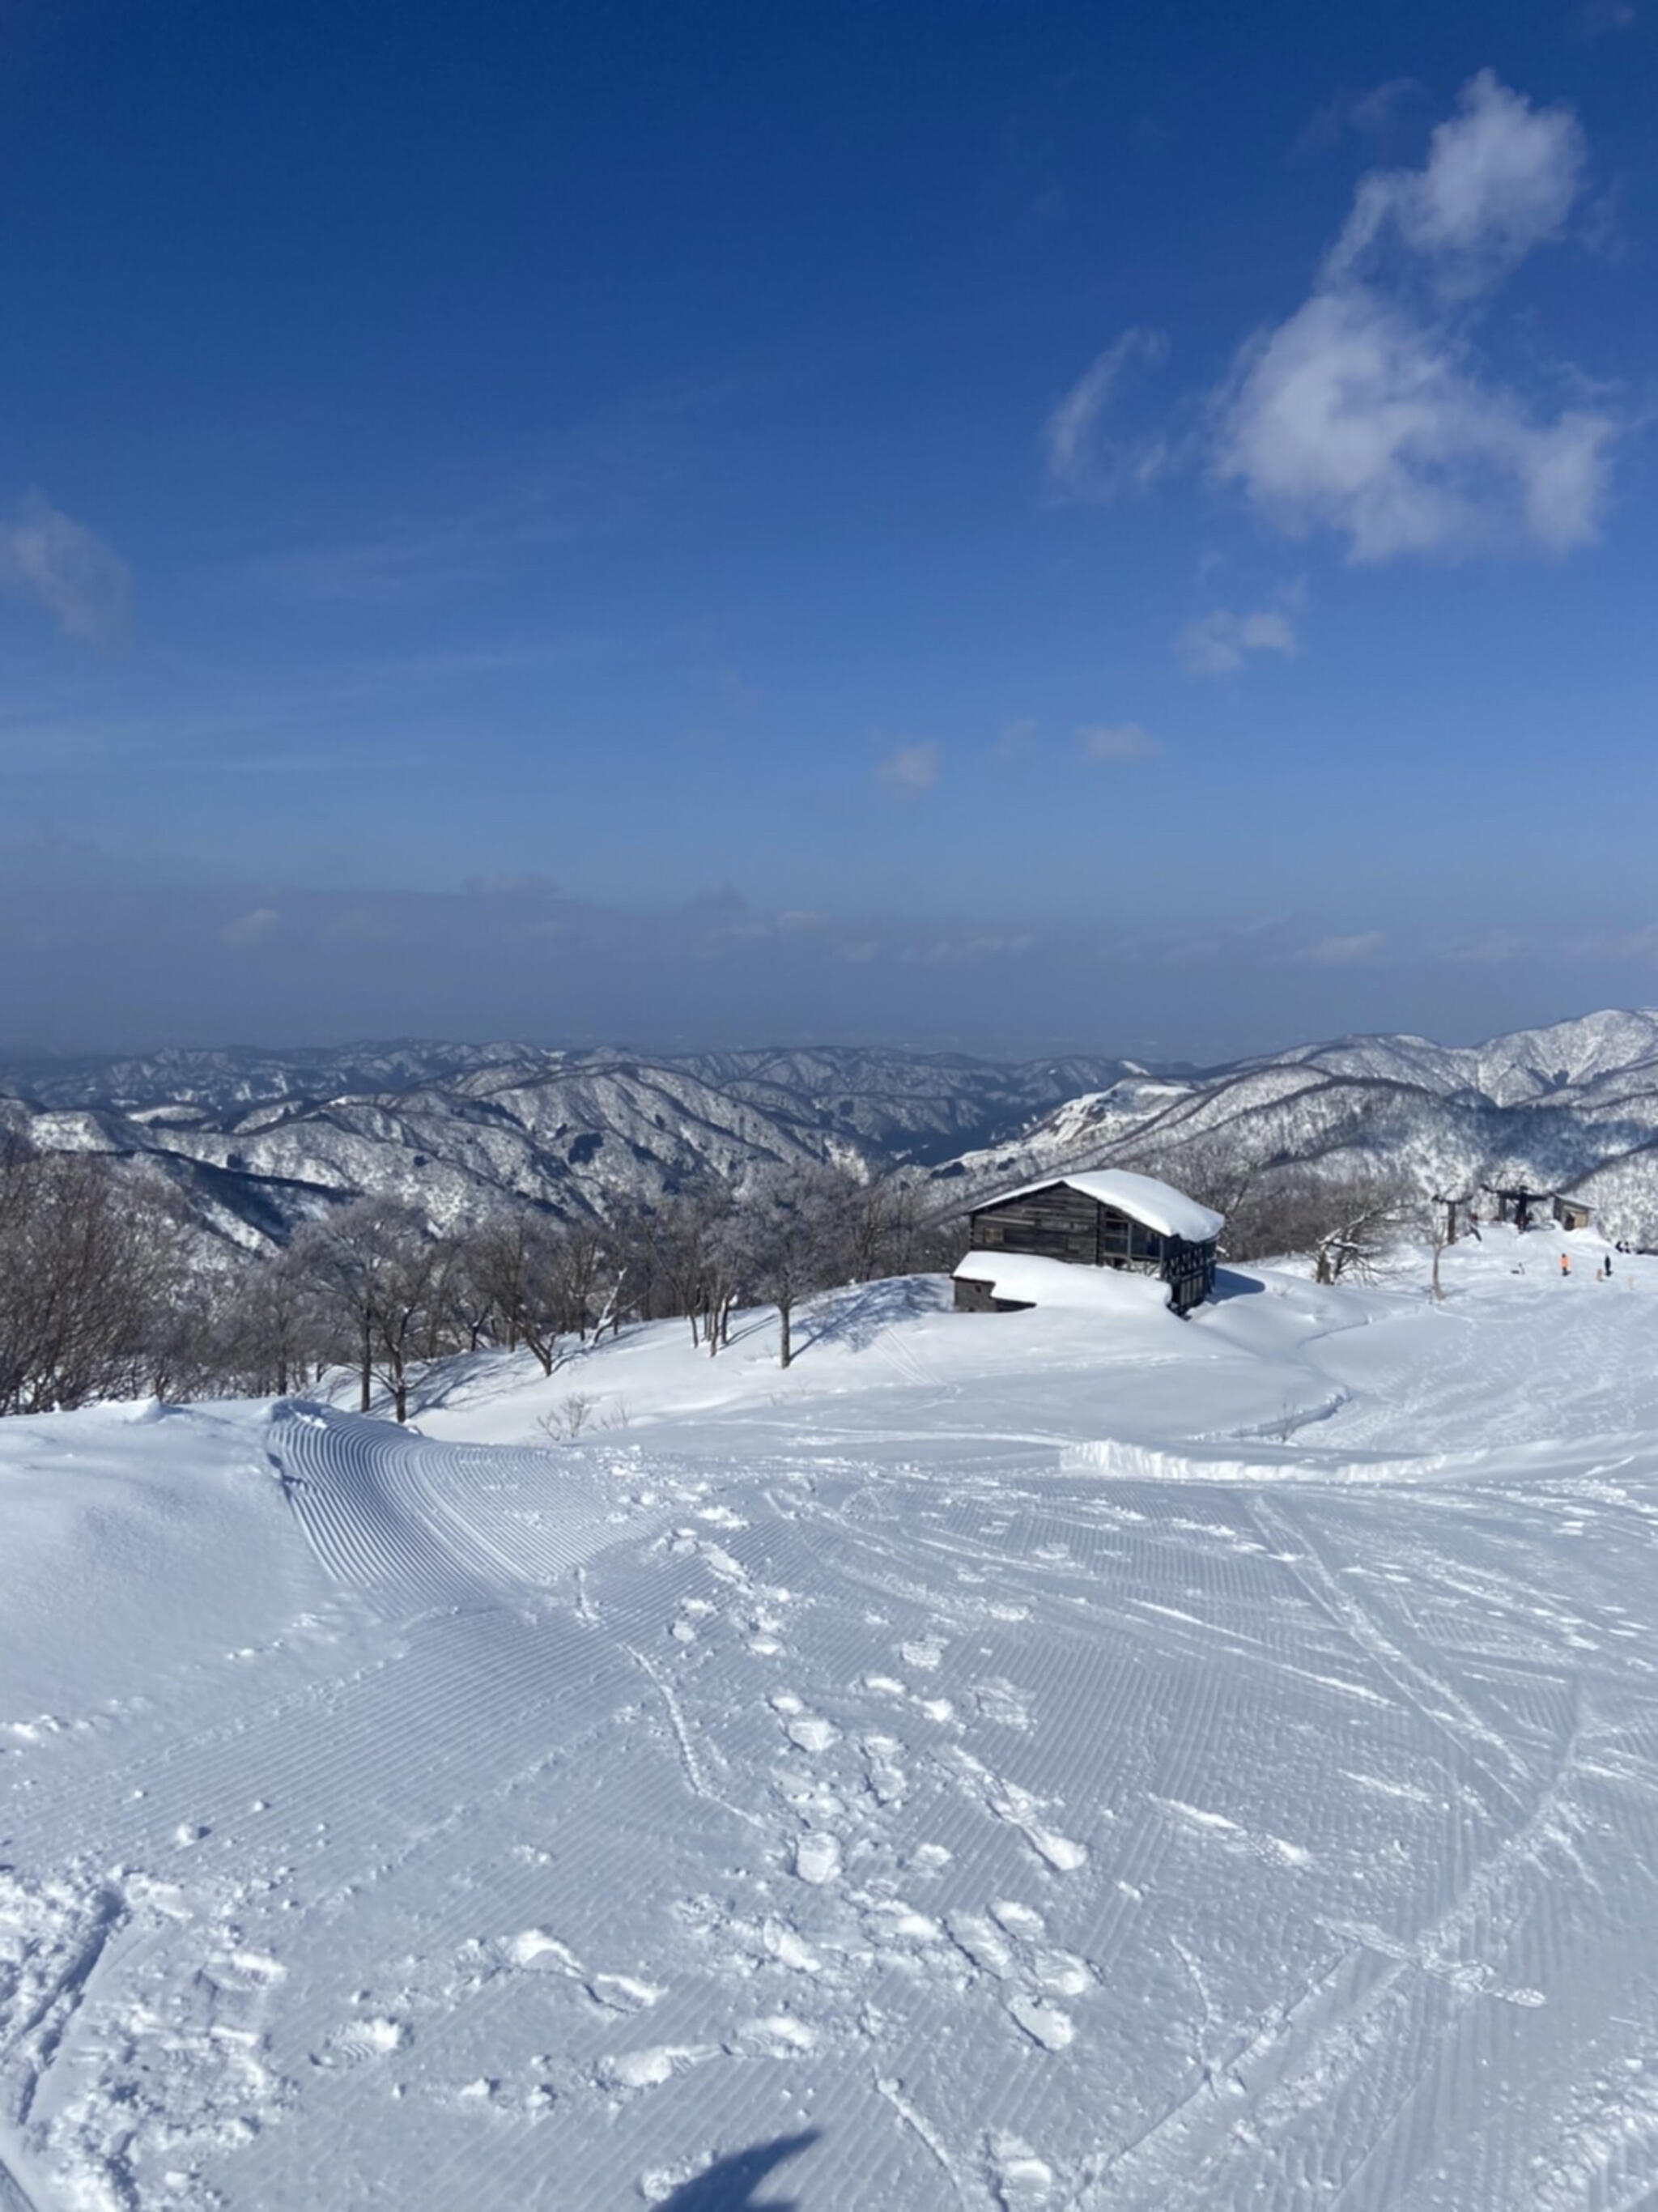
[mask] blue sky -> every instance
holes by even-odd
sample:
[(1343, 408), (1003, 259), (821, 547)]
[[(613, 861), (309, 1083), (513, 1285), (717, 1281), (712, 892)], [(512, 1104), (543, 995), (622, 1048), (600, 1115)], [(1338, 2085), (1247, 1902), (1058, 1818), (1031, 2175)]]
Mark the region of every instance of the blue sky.
[(15, 0), (0, 15), (0, 1049), (410, 1032), (674, 1041), (856, 1036), (1033, 1052), (1062, 1043), (1204, 1058), (1331, 1030), (1406, 1025), (1461, 1036), (1658, 993), (1655, 396), (1658, 396), (1658, 81), (1652, 0), (1460, 10), (951, 5), (550, 9), (490, 5), (224, 7)]

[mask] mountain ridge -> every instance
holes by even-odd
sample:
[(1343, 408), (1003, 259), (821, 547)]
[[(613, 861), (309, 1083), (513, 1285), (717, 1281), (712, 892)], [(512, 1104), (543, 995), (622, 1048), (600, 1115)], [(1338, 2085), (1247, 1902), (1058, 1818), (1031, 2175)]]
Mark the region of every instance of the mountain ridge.
[(1582, 1192), (1621, 1233), (1658, 1220), (1658, 1011), (1608, 1009), (1459, 1047), (1407, 1033), (1339, 1036), (1202, 1069), (1076, 1054), (1015, 1061), (879, 1047), (770, 1047), (658, 1055), (624, 1049), (398, 1040), (283, 1052), (234, 1048), (60, 1062), (15, 1062), (0, 1074), (0, 1121), (44, 1150), (100, 1152), (177, 1184), (205, 1230), (243, 1249), (263, 1249), (318, 1213), (365, 1191), (400, 1196), (452, 1226), (509, 1201), (525, 1201), (571, 1218), (598, 1217), (711, 1177), (737, 1183), (763, 1165), (837, 1161), (861, 1173), (898, 1169), (921, 1181), (940, 1208), (954, 1207), (1004, 1182), (1090, 1165), (1150, 1163), (1178, 1182), (1223, 1158), (1254, 1170), (1302, 1164), (1323, 1173), (1389, 1171), (1427, 1191), (1504, 1177)]

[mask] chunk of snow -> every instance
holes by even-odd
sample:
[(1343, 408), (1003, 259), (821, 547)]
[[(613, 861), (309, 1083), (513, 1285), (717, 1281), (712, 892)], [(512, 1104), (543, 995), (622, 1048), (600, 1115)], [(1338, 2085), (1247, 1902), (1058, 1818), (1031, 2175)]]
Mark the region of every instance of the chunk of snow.
[(1153, 1315), (1167, 1306), (1169, 1292), (1162, 1279), (1143, 1273), (1095, 1267), (1022, 1253), (975, 1249), (965, 1255), (954, 1270), (955, 1278), (990, 1285), (995, 1296), (1032, 1306), (1078, 1309), (1125, 1314)]

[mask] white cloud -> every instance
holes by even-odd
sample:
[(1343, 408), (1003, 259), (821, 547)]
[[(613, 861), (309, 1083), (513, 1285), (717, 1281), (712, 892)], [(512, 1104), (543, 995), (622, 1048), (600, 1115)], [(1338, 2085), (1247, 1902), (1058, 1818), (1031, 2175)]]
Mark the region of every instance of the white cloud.
[(1585, 150), (1581, 130), (1570, 109), (1537, 110), (1485, 70), (1470, 81), (1460, 95), (1461, 113), (1434, 130), (1427, 161), (1420, 170), (1374, 171), (1361, 181), (1347, 222), (1325, 265), (1325, 283), (1338, 285), (1374, 258), (1393, 236), (1410, 252), (1424, 258), (1435, 285), (1458, 296), (1484, 289), (1540, 243), (1560, 236), (1581, 181)]
[(1139, 724), (1130, 722), (1114, 726), (1091, 726), (1079, 728), (1076, 735), (1084, 759), (1096, 763), (1119, 763), (1152, 757), (1161, 750), (1157, 742)]
[(937, 781), (940, 771), (941, 752), (938, 744), (930, 742), (900, 745), (877, 770), (879, 780), (896, 790), (914, 793), (931, 789)]
[(1351, 212), (1309, 298), (1284, 321), (1246, 345), (1218, 403), (1215, 469), (1292, 534), (1326, 526), (1346, 536), (1355, 560), (1381, 560), (1401, 554), (1452, 555), (1492, 544), (1563, 552), (1594, 537), (1617, 423), (1610, 413), (1577, 406), (1551, 414), (1485, 376), (1468, 337), (1467, 308), (1537, 246), (1561, 234), (1579, 187), (1583, 159), (1582, 132), (1568, 110), (1538, 111), (1484, 71), (1463, 90), (1460, 114), (1437, 129), (1421, 170), (1374, 172), (1361, 182)]
[(1104, 499), (1148, 483), (1169, 465), (1171, 449), (1161, 437), (1136, 442), (1107, 441), (1099, 434), (1099, 421), (1129, 364), (1137, 359), (1155, 366), (1167, 356), (1167, 340), (1159, 331), (1133, 327), (1100, 354), (1048, 416), (1043, 435), (1048, 471), (1054, 481), (1075, 496)]
[(1503, 965), (1528, 957), (1534, 949), (1532, 940), (1505, 928), (1493, 927), (1451, 948), (1445, 957), (1458, 964), (1485, 965)]
[(1315, 964), (1334, 966), (1352, 964), (1366, 960), (1380, 950), (1385, 941), (1384, 934), (1376, 930), (1346, 935), (1336, 935), (1325, 938), (1306, 947), (1302, 957)]
[(1615, 423), (1606, 413), (1569, 408), (1552, 421), (1538, 420), (1515, 395), (1482, 383), (1459, 338), (1419, 324), (1368, 289), (1319, 294), (1251, 350), (1227, 411), (1218, 467), (1294, 535), (1321, 524), (1346, 535), (1354, 559), (1381, 560), (1403, 553), (1448, 554), (1506, 541), (1561, 552), (1594, 537)]
[(1299, 590), (1284, 592), (1273, 605), (1244, 613), (1220, 607), (1185, 624), (1175, 639), (1175, 650), (1190, 672), (1217, 678), (1239, 670), (1251, 654), (1270, 653), (1290, 657), (1298, 650), (1297, 619), (1302, 602)]
[(94, 533), (36, 495), (19, 504), (0, 521), (0, 589), (35, 600), (52, 614), (64, 635), (102, 647), (115, 648), (125, 641), (131, 621), (131, 577), (126, 565)]
[(985, 933), (944, 937), (905, 948), (901, 958), (908, 964), (936, 967), (970, 967), (999, 958), (1021, 957), (1035, 949), (1038, 941), (1032, 932)]
[(227, 945), (238, 949), (253, 948), (269, 943), (280, 929), (282, 918), (278, 910), (263, 906), (235, 918), (224, 925), (220, 933), (222, 941)]

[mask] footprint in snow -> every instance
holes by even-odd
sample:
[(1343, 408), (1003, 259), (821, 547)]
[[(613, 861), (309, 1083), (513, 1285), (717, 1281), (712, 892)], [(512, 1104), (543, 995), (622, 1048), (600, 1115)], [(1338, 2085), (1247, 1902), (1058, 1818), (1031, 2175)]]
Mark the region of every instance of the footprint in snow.
[(816, 2031), (793, 2015), (780, 2012), (747, 2021), (737, 2029), (725, 2047), (733, 2056), (800, 2058), (815, 2047), (817, 2039)]
[(406, 2024), (390, 2016), (374, 2015), (349, 2022), (331, 2037), (321, 2053), (312, 2055), (312, 2064), (324, 2069), (349, 2069), (388, 2056), (406, 2045), (411, 2035)]
[(1034, 1724), (1027, 1694), (1005, 1678), (992, 1676), (974, 1685), (973, 1695), (978, 1717), (987, 1723), (1021, 1729), (1028, 1729)]
[(636, 2013), (655, 2005), (664, 1993), (662, 1989), (627, 1975), (598, 1972), (585, 1984), (589, 1997), (609, 2010), (624, 2013)]
[(664, 2084), (677, 2075), (721, 2055), (716, 2047), (708, 2045), (663, 2045), (602, 2057), (595, 2074), (599, 2087), (609, 2089), (639, 2090)]
[(989, 2143), (988, 2166), (999, 2203), (1011, 2212), (1035, 2212), (1054, 2202), (1057, 2182), (1053, 2168), (1019, 2138), (999, 2134)]
[(531, 1929), (510, 1939), (505, 1947), (507, 1956), (513, 1965), (529, 1971), (558, 1972), (580, 1980), (585, 1972), (577, 1957), (568, 1947), (544, 1929)]

